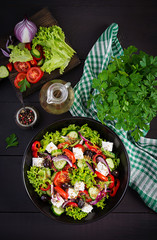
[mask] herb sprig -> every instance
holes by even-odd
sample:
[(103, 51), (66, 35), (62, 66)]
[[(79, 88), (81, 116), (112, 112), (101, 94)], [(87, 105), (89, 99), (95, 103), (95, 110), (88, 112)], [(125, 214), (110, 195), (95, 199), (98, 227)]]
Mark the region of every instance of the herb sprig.
[(31, 85), (30, 84), (27, 80), (26, 78), (24, 79), (17, 84), (20, 86), (20, 92), (22, 92), (26, 91), (27, 88), (30, 88)]
[(97, 110), (97, 115), (101, 122), (104, 122), (104, 119), (109, 120), (116, 120), (116, 125), (114, 126), (118, 129), (122, 128), (127, 131), (130, 130), (132, 135), (137, 142), (143, 134), (143, 130), (148, 131), (150, 126), (149, 125), (150, 121), (156, 116), (157, 112), (157, 90), (155, 86), (157, 85), (157, 81), (155, 79), (157, 76), (157, 57), (150, 56), (146, 53), (142, 51), (138, 52), (137, 48), (133, 46), (130, 46), (126, 49), (124, 49), (124, 54), (119, 58), (114, 57), (108, 67), (99, 74), (98, 77), (93, 79), (93, 83), (92, 87), (100, 92), (94, 96), (91, 93), (88, 103), (88, 107), (90, 106), (92, 99), (95, 102)]
[(5, 140), (7, 144), (6, 149), (9, 147), (13, 146), (17, 146), (18, 144), (18, 142), (17, 137), (15, 133), (11, 134), (9, 137), (8, 136)]

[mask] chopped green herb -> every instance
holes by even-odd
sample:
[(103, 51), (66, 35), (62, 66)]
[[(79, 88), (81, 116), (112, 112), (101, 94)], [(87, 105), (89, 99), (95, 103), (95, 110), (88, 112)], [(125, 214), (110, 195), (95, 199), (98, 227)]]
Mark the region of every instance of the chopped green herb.
[(7, 137), (5, 141), (6, 141), (7, 144), (6, 149), (9, 147), (13, 146), (17, 146), (18, 144), (16, 133), (15, 135), (14, 133), (12, 134), (8, 137)]
[(25, 79), (19, 82), (18, 84), (20, 87), (20, 92), (22, 92), (26, 91), (27, 86), (29, 88), (30, 88), (30, 84), (27, 80), (26, 77)]

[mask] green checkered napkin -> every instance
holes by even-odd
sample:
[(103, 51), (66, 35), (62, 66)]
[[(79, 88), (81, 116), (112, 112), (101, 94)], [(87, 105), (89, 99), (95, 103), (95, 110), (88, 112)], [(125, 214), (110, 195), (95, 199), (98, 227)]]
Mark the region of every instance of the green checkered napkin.
[[(135, 190), (136, 190), (145, 203), (152, 209), (157, 212), (157, 140), (141, 137), (139, 142), (135, 142), (130, 133), (131, 132), (124, 131), (123, 129), (119, 130), (115, 128), (115, 121), (105, 121), (105, 124), (113, 130), (120, 137), (124, 144), (128, 153), (130, 159), (131, 171), (130, 181), (129, 185)], [(106, 68), (112, 56), (120, 56), (123, 52), (122, 48), (119, 42), (117, 37), (118, 29), (118, 25), (113, 22), (100, 37), (92, 48), (88, 55), (84, 65), (84, 69), (83, 74), (80, 80), (74, 89), (75, 93), (75, 98), (74, 103), (70, 111), (73, 116), (77, 116), (88, 117), (93, 118), (99, 121), (97, 114), (96, 107), (94, 103), (91, 104), (90, 108), (87, 109), (87, 103), (90, 94), (97, 94), (96, 90), (92, 90), (92, 79), (97, 77), (97, 76), (102, 70)]]

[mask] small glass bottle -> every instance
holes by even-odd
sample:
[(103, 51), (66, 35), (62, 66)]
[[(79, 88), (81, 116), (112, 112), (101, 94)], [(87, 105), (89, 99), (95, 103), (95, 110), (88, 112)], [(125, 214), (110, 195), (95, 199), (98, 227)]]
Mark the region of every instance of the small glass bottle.
[(74, 101), (74, 92), (71, 86), (71, 84), (72, 83), (63, 81), (64, 80), (56, 79), (58, 80), (54, 80), (50, 81), (43, 85), (43, 86), (41, 89), (39, 99), (40, 99), (40, 103), (43, 109), (49, 113), (54, 114), (60, 114), (64, 113), (68, 111), (72, 105)]

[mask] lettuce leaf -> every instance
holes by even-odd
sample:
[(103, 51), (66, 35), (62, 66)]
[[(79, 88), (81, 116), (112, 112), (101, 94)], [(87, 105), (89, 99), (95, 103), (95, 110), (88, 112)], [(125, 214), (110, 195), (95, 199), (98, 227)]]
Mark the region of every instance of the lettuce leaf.
[(9, 45), (8, 48), (12, 50), (11, 52), (9, 61), (14, 63), (17, 62), (24, 62), (32, 60), (33, 58), (29, 50), (26, 48), (21, 49), (19, 44), (15, 46), (11, 45)]
[(76, 207), (66, 207), (66, 215), (67, 215), (74, 218), (76, 221), (77, 219), (80, 220), (88, 215), (88, 213), (83, 212), (80, 208)]
[(33, 42), (32, 48), (36, 48), (36, 45), (40, 45), (42, 46), (44, 51), (45, 61), (42, 67), (40, 68), (45, 72), (50, 73), (56, 69), (59, 68), (60, 73), (61, 75), (64, 71), (64, 70), (69, 63), (72, 57), (75, 52), (65, 41), (65, 37), (64, 33), (60, 27), (56, 25), (49, 27), (40, 27), (39, 30), (34, 38), (33, 37), (32, 44)]

